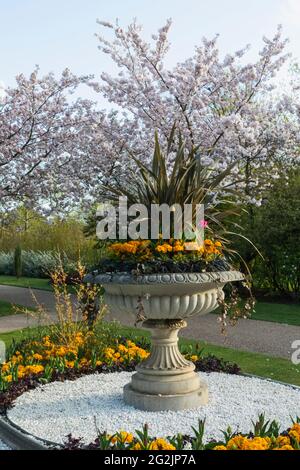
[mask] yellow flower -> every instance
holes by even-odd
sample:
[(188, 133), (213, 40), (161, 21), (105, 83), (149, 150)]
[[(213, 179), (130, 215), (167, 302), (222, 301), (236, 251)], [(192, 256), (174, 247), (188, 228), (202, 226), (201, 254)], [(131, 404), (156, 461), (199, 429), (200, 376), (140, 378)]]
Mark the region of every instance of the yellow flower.
[(213, 450), (221, 451), (225, 451), (227, 450), (226, 446), (222, 445), (219, 445), (215, 447), (214, 446)]
[(249, 439), (240, 435), (237, 435), (228, 441), (227, 445), (227, 449), (230, 450), (265, 450), (269, 449), (271, 443), (271, 439), (268, 437), (264, 438), (260, 437), (255, 437), (251, 439)]
[(237, 435), (228, 441), (227, 445), (227, 449), (230, 450), (234, 450), (243, 448), (244, 442), (246, 438), (240, 435)]
[(284, 446), (272, 449), (274, 450), (285, 451), (283, 450), (291, 451), (296, 450), (290, 445), (284, 445)]
[(173, 251), (175, 252), (179, 252), (184, 251), (184, 246), (179, 242), (175, 242), (175, 243), (173, 247)]
[(134, 437), (133, 436), (132, 434), (125, 431), (120, 431), (119, 433), (111, 438), (111, 442), (114, 443), (118, 441), (119, 442), (124, 444), (125, 443), (130, 443), (132, 442)]
[(277, 437), (276, 441), (276, 445), (279, 447), (285, 446), (286, 445), (290, 445), (290, 438), (287, 436), (281, 436), (281, 435)]
[(115, 352), (116, 351), (112, 348), (108, 348), (110, 347), (106, 348), (105, 347), (104, 354), (110, 355), (113, 355)]
[(60, 357), (61, 357), (65, 356), (67, 351), (65, 347), (62, 346), (60, 347), (56, 350), (56, 355)]
[(165, 440), (161, 438), (156, 438), (150, 445), (150, 450), (176, 450), (176, 448), (171, 444)]
[(66, 367), (70, 368), (74, 368), (74, 366), (75, 362), (73, 361), (66, 361)]
[(91, 362), (89, 361), (85, 358), (82, 358), (80, 361), (80, 365), (82, 366), (87, 365)]
[(171, 245), (167, 243), (164, 244), (164, 245), (167, 251), (168, 252), (172, 252), (173, 248), (172, 245)]
[(23, 358), (21, 355), (15, 356), (14, 354), (11, 358), (11, 363), (13, 364), (17, 364), (21, 362), (22, 362)]
[(18, 378), (23, 378), (26, 374), (26, 369), (23, 365), (19, 365), (18, 368), (17, 372), (18, 374)]
[(43, 356), (37, 353), (35, 353), (34, 355), (33, 353), (33, 358), (40, 361), (43, 359)]
[(134, 444), (134, 446), (129, 450), (141, 450), (141, 446), (140, 443), (138, 443)]
[(84, 338), (82, 332), (78, 332), (75, 336), (74, 341), (75, 345), (80, 346), (84, 344)]
[(6, 382), (12, 382), (12, 375), (8, 375), (4, 377), (3, 380)]
[(300, 423), (294, 423), (292, 427), (289, 432), (289, 436), (295, 439), (296, 441), (296, 442), (300, 443)]
[(44, 344), (44, 346), (49, 347), (52, 345), (51, 340), (50, 342), (50, 337), (48, 336), (44, 336), (42, 339), (42, 340)]
[(25, 369), (26, 373), (31, 374), (38, 374), (44, 371), (44, 367), (41, 365), (29, 365), (25, 367)]
[(8, 363), (3, 363), (2, 367), (1, 369), (3, 373), (8, 372), (8, 371), (10, 368), (10, 364)]
[(193, 361), (193, 362), (198, 360), (198, 355), (192, 355), (191, 357), (190, 355), (190, 360)]
[(270, 438), (266, 437), (266, 438), (259, 437), (255, 437), (252, 439), (245, 439), (244, 444), (242, 448), (242, 450), (265, 450), (269, 449), (270, 445)]
[(148, 352), (141, 348), (138, 348), (136, 351), (135, 355), (139, 357), (141, 359), (145, 359), (149, 356), (149, 352)]
[(132, 241), (121, 243), (113, 243), (108, 249), (118, 255), (121, 254), (136, 254), (139, 248), (143, 249), (147, 247), (149, 243), (149, 241), (130, 240)]
[(167, 252), (167, 248), (163, 245), (157, 245), (159, 246), (155, 247), (155, 250), (160, 253), (165, 253)]

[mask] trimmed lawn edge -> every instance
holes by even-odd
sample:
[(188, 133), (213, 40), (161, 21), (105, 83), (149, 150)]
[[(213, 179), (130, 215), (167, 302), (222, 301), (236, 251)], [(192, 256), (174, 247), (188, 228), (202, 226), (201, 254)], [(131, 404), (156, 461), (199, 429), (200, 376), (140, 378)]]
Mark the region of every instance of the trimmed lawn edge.
[(17, 287), (29, 288), (34, 289), (48, 291), (53, 292), (53, 289), (48, 278), (38, 278), (24, 277), (20, 277), (19, 279), (14, 276), (10, 276), (0, 275), (0, 285), (4, 285), (8, 286)]
[[(15, 311), (14, 307), (22, 309), (23, 308), (25, 308), (25, 307), (19, 304), (12, 303), (7, 301), (3, 300), (0, 299), (0, 319), (4, 317), (5, 317), (13, 315), (18, 315), (18, 312), (15, 312)], [(26, 307), (27, 310), (29, 310), (33, 312), (37, 309), (33, 307)]]

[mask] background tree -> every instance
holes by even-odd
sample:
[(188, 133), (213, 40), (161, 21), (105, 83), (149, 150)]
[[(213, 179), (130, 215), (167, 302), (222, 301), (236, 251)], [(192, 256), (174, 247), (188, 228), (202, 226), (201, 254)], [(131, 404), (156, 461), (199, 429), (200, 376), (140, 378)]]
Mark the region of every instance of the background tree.
[[(286, 40), (282, 40), (280, 29), (270, 41), (266, 37), (257, 62), (246, 64), (244, 58), (247, 48), (221, 59), (217, 46), (217, 38), (210, 40), (205, 39), (195, 49), (194, 55), (169, 70), (164, 63), (169, 48), (168, 33), (171, 24), (169, 20), (148, 43), (142, 37), (141, 28), (135, 21), (124, 31), (118, 24), (100, 23), (112, 33), (111, 39), (98, 36), (100, 50), (109, 55), (120, 71), (115, 77), (103, 72), (101, 83), (92, 83), (90, 76), (76, 77), (66, 69), (57, 80), (52, 73), (40, 78), (37, 69), (27, 78), (19, 74), (16, 87), (6, 89), (0, 104), (0, 210), (25, 199), (30, 206), (35, 205), (46, 211), (51, 207), (64, 214), (74, 203), (90, 205), (99, 198), (99, 185), (108, 180), (117, 184), (128, 172), (131, 153), (145, 162), (151, 159), (153, 148), (153, 135), (156, 128), (161, 142), (166, 141), (175, 122), (188, 147), (197, 146), (199, 163), (215, 176), (235, 162), (230, 174), (222, 183), (221, 190), (234, 193), (236, 202), (247, 201), (252, 204), (260, 200), (263, 192), (278, 175), (279, 171), (299, 159), (299, 119), (297, 94), (275, 96), (274, 78), (287, 58), (285, 51)], [(113, 109), (101, 112), (91, 100), (73, 99), (69, 97), (81, 84), (92, 86), (112, 104)], [(173, 159), (171, 151), (169, 162), (171, 168)], [(219, 196), (216, 190), (216, 202)]]
[[(16, 88), (6, 88), (4, 96), (0, 102), (0, 199), (2, 208), (18, 201), (26, 201), (31, 204), (44, 202), (43, 209), (60, 204), (61, 209), (67, 206), (71, 197), (79, 201), (82, 196), (79, 180), (80, 168), (84, 171), (87, 166), (85, 160), (92, 150), (93, 134), (95, 125), (98, 121), (99, 115), (91, 101), (78, 98), (72, 101), (70, 97), (81, 84), (89, 85), (90, 76), (75, 77), (67, 68), (57, 80), (52, 73), (40, 78), (37, 67), (28, 79), (23, 74), (16, 77)], [(80, 179), (84, 186), (84, 178)]]
[(224, 183), (225, 188), (239, 191), (237, 198), (256, 203), (261, 197), (261, 193), (278, 174), (278, 165), (284, 165), (299, 156), (298, 145), (299, 125), (296, 99), (283, 95), (277, 97), (274, 93), (274, 78), (288, 57), (284, 52), (286, 40), (282, 40), (280, 28), (272, 40), (263, 37), (264, 44), (256, 63), (243, 64), (241, 60), (248, 48), (243, 49), (221, 59), (217, 47), (217, 37), (211, 40), (203, 39), (202, 44), (196, 47), (194, 55), (169, 70), (164, 63), (169, 48), (168, 33), (172, 21), (168, 21), (148, 43), (143, 39), (140, 26), (134, 22), (125, 30), (117, 23), (98, 22), (113, 34), (110, 40), (99, 35), (99, 49), (110, 57), (119, 70), (116, 77), (103, 72), (101, 76), (102, 82), (94, 87), (122, 112), (110, 112), (99, 128), (107, 140), (105, 155), (110, 164), (102, 172), (109, 177), (121, 178), (128, 167), (123, 164), (129, 151), (144, 160), (152, 156), (153, 130), (157, 128), (160, 139), (168, 137), (175, 120), (188, 146), (199, 146), (199, 156), (201, 164), (213, 172), (221, 172), (235, 160), (238, 164)]
[(239, 247), (241, 254), (250, 265), (253, 273), (255, 286), (261, 288), (286, 295), (299, 298), (300, 294), (300, 178), (300, 170), (291, 170), (287, 175), (283, 174), (269, 191), (265, 198), (261, 207), (253, 208), (253, 218), (241, 217), (240, 224), (244, 227), (244, 232), (255, 244), (263, 255), (264, 260), (248, 244), (241, 241)]

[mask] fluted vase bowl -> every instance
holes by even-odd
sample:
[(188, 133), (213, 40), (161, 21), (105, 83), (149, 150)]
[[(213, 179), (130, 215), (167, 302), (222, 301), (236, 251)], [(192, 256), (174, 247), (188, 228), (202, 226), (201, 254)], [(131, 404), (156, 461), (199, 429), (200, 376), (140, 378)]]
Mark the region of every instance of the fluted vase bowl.
[(152, 411), (173, 410), (195, 408), (208, 403), (208, 386), (194, 370), (195, 366), (180, 353), (178, 346), (178, 333), (180, 329), (186, 326), (186, 319), (196, 315), (204, 315), (218, 308), (219, 300), (224, 297), (223, 288), (227, 282), (243, 280), (243, 275), (237, 271), (219, 271), (219, 272), (134, 275), (128, 273), (110, 274), (91, 274), (87, 276), (87, 281), (101, 284), (105, 289), (104, 299), (112, 311), (136, 317), (137, 311), (143, 316), (143, 328), (149, 328), (152, 334), (152, 339), (150, 355), (136, 367), (136, 372), (132, 377), (131, 382), (124, 387), (124, 399), (126, 403), (140, 409)]

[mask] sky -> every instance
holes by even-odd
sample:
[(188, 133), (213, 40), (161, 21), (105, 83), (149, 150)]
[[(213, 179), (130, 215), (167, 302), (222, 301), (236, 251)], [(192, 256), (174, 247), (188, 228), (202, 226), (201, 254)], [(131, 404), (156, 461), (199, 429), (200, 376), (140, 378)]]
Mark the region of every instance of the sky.
[[(250, 61), (255, 59), (262, 44), (262, 35), (273, 37), (278, 24), (282, 24), (284, 35), (290, 39), (288, 49), (300, 63), (300, 0), (83, 0), (0, 0), (0, 50), (1, 54), (0, 83), (13, 87), (15, 75), (22, 73), (29, 75), (37, 63), (40, 67), (41, 73), (52, 71), (58, 75), (66, 66), (73, 72), (79, 74), (93, 74), (98, 79), (102, 71), (111, 72), (115, 70), (109, 59), (98, 50), (95, 33), (100, 32), (100, 28), (96, 23), (96, 18), (112, 22), (118, 17), (121, 26), (126, 27), (135, 16), (143, 26), (145, 39), (150, 38), (151, 34), (164, 24), (167, 18), (172, 18), (173, 22), (169, 38), (172, 44), (167, 60), (170, 66), (192, 55), (194, 46), (200, 43), (202, 36), (210, 38), (219, 33), (219, 48), (222, 55), (242, 48), (247, 44), (253, 45), (247, 57)], [(87, 98), (91, 91), (83, 91)]]

